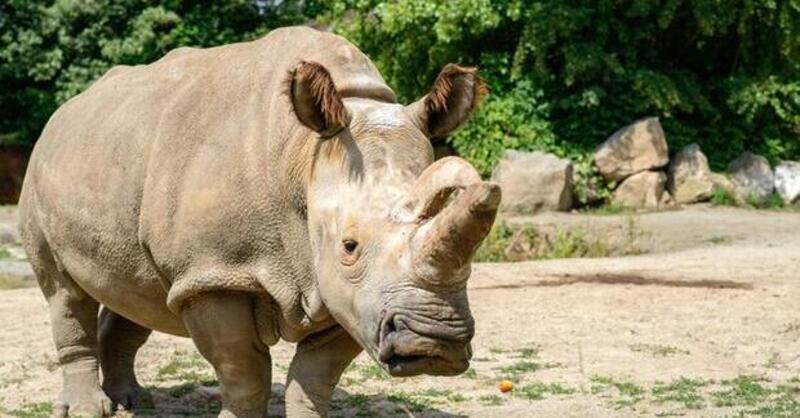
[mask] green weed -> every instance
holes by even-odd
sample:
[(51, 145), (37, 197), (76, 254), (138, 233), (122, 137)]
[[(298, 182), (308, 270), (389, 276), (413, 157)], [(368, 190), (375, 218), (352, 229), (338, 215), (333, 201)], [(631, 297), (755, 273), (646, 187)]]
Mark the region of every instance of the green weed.
[(723, 385), (731, 387), (728, 389), (715, 392), (713, 394), (715, 401), (715, 405), (722, 407), (747, 405), (745, 406), (752, 406), (766, 399), (770, 393), (770, 390), (758, 382), (756, 378), (749, 376), (741, 376), (729, 381), (724, 381)]
[(395, 403), (399, 403), (405, 406), (411, 410), (415, 412), (419, 412), (430, 409), (433, 405), (428, 401), (418, 399), (411, 395), (405, 392), (396, 392), (391, 394), (387, 398), (388, 400)]
[(682, 377), (670, 383), (656, 383), (651, 391), (653, 395), (658, 402), (677, 402), (682, 404), (689, 409), (701, 409), (705, 404), (702, 396), (698, 393), (698, 389), (709, 384), (709, 382), (701, 379), (691, 379)]
[(168, 363), (160, 367), (157, 372), (157, 377), (161, 380), (174, 380), (196, 382), (200, 382), (207, 386), (213, 385), (216, 381), (209, 365), (198, 353), (188, 353), (182, 350), (178, 350), (174, 352), (174, 358)]
[(671, 346), (662, 345), (654, 344), (649, 344), (637, 343), (629, 346), (630, 349), (635, 352), (645, 352), (650, 354), (656, 357), (667, 357), (676, 355), (680, 354), (687, 355), (691, 353), (687, 350), (681, 349), (677, 347)]
[(714, 187), (710, 201), (713, 206), (737, 206), (737, 202), (733, 195), (731, 194), (725, 189), (721, 187)]
[(51, 416), (53, 410), (53, 406), (51, 402), (38, 402), (40, 403), (25, 404), (16, 409), (5, 412), (11, 416), (21, 418), (45, 418)]
[(544, 399), (545, 395), (562, 395), (574, 393), (575, 390), (557, 383), (552, 383), (548, 384), (537, 382), (536, 383), (528, 384), (514, 389), (513, 396), (529, 400), (539, 400)]
[(497, 406), (501, 405), (506, 402), (504, 398), (495, 394), (491, 394), (487, 395), (481, 395), (478, 399), (481, 404), (485, 406)]

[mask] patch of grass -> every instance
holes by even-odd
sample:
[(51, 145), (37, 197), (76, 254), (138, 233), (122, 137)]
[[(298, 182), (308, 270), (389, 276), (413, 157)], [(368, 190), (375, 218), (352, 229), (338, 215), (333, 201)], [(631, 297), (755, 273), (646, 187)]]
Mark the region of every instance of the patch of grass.
[(506, 256), (505, 252), (513, 232), (510, 226), (505, 221), (498, 221), (492, 228), (482, 244), (477, 250), (474, 256), (474, 261), (479, 262), (499, 262), (506, 261)]
[(540, 350), (539, 346), (535, 345), (529, 345), (531, 346), (524, 347), (517, 350), (517, 351), (522, 358), (537, 358)]
[(343, 400), (348, 406), (357, 408), (365, 406), (369, 401), (369, 396), (362, 394), (350, 394)]
[(590, 391), (594, 394), (603, 392), (613, 387), (622, 398), (614, 401), (615, 406), (619, 408), (632, 406), (643, 399), (644, 388), (632, 382), (626, 381), (608, 376), (593, 375), (590, 380), (593, 384)]
[(611, 202), (608, 202), (602, 205), (593, 207), (587, 207), (581, 210), (582, 213), (592, 214), (599, 215), (613, 215), (630, 212), (634, 211), (630, 208), (620, 204)]
[(363, 381), (370, 380), (386, 380), (390, 378), (390, 375), (382, 368), (378, 365), (373, 363), (369, 363), (367, 364), (357, 365), (357, 370), (361, 377)]
[(509, 351), (510, 350), (500, 347), (490, 347), (489, 349), (490, 353), (495, 354), (499, 354), (508, 353)]
[(544, 399), (545, 395), (563, 395), (575, 393), (575, 390), (557, 383), (551, 383), (547, 384), (539, 382), (528, 384), (514, 389), (513, 394), (516, 397), (533, 401), (534, 400), (539, 400)]
[(709, 382), (701, 379), (691, 379), (682, 377), (670, 383), (656, 383), (652, 389), (651, 392), (658, 402), (677, 402), (683, 404), (683, 406), (689, 409), (700, 409), (705, 406), (705, 402), (701, 394), (698, 393), (698, 389), (709, 384)]
[(470, 399), (459, 393), (453, 393), (449, 395), (448, 395), (447, 399), (453, 402), (458, 403), (466, 401)]
[(523, 360), (513, 363), (510, 365), (499, 368), (499, 372), (500, 371), (506, 374), (514, 375), (518, 375), (528, 373), (532, 373), (539, 370), (543, 368), (541, 364), (539, 363), (527, 360)]
[(481, 395), (478, 399), (481, 404), (485, 406), (497, 406), (501, 405), (505, 403), (505, 399), (499, 395), (493, 394), (489, 394), (487, 395)]
[(753, 406), (765, 400), (770, 395), (770, 390), (758, 382), (758, 380), (751, 376), (740, 376), (735, 379), (722, 382), (723, 385), (729, 387), (729, 389), (713, 392), (714, 404), (719, 407), (742, 406)]
[(167, 389), (167, 394), (174, 398), (181, 398), (195, 391), (197, 384), (193, 382), (187, 382)]
[(10, 258), (12, 258), (12, 254), (5, 248), (4, 247), (0, 247), (0, 260)]
[(475, 262), (508, 262), (543, 259), (573, 258), (588, 257), (604, 257), (609, 254), (609, 250), (603, 242), (589, 237), (582, 228), (567, 230), (558, 230), (553, 234), (546, 234), (539, 231), (532, 225), (511, 226), (505, 222), (497, 222), (483, 243), (476, 253), (474, 258)]
[(444, 389), (439, 389), (429, 388), (431, 389), (427, 389), (414, 393), (418, 396), (425, 397), (446, 397), (454, 393), (450, 390)]
[(38, 283), (34, 280), (26, 279), (21, 277), (5, 275), (0, 273), (0, 290), (11, 290), (15, 289), (36, 287)]
[(375, 363), (369, 362), (371, 363), (351, 363), (346, 370), (342, 380), (344, 385), (353, 384), (359, 384), (371, 380), (388, 380), (391, 376), (385, 370)]
[(210, 365), (197, 353), (188, 353), (182, 350), (176, 350), (173, 355), (173, 359), (168, 363), (160, 367), (157, 372), (157, 377), (161, 380), (175, 380), (193, 382), (201, 382), (210, 384), (215, 381)]
[(412, 411), (416, 412), (420, 412), (431, 409), (432, 405), (429, 401), (421, 400), (416, 398), (410, 394), (403, 392), (396, 392), (387, 396), (387, 399), (392, 402), (401, 404), (405, 406)]
[(736, 198), (731, 194), (725, 189), (721, 187), (714, 187), (711, 195), (710, 201), (713, 206), (737, 206)]
[(652, 344), (637, 343), (629, 346), (630, 350), (636, 352), (645, 352), (650, 354), (656, 357), (667, 357), (680, 354), (687, 355), (691, 353), (687, 350), (681, 349), (677, 347), (664, 345)]
[(713, 236), (709, 238), (708, 237), (707, 242), (718, 245), (730, 243), (732, 241), (732, 237), (728, 236)]
[(767, 195), (762, 197), (750, 195), (745, 199), (747, 205), (757, 209), (764, 209), (773, 210), (780, 209), (784, 207), (784, 202), (781, 196), (776, 193), (771, 193)]
[(53, 410), (53, 406), (51, 402), (41, 402), (39, 403), (25, 404), (16, 409), (8, 411), (0, 411), (14, 417), (23, 418), (45, 418), (51, 416)]
[(475, 369), (470, 367), (467, 371), (462, 374), (463, 377), (470, 379), (477, 379), (478, 377), (477, 373)]

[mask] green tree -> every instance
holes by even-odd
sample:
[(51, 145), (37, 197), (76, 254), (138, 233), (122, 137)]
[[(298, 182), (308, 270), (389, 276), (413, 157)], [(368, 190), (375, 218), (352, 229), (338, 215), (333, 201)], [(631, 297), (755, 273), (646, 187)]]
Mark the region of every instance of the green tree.
[(0, 143), (32, 144), (52, 112), (61, 104), (87, 87), (113, 65), (147, 63), (158, 59), (171, 49), (181, 46), (211, 46), (255, 38), (273, 27), (304, 22), (323, 10), (320, 2), (262, 1), (232, 0), (208, 2), (195, 0), (50, 0), (7, 0), (0, 3), (0, 98)]
[(495, 162), (497, 141), (480, 139), (503, 137), (503, 143), (524, 149), (543, 148), (566, 154), (587, 153), (617, 128), (642, 116), (656, 115), (662, 119), (672, 150), (694, 141), (700, 143), (717, 169), (746, 148), (764, 154), (773, 160), (800, 158), (800, 2), (796, 0), (749, 0), (723, 4), (715, 0), (602, 0), (591, 2), (524, 0), (401, 0), (389, 2), (364, 0), (337, 0), (325, 17), (337, 31), (350, 38), (371, 56), (404, 101), (421, 95), (444, 63), (453, 61), (481, 67), (494, 95), (476, 118), (476, 125), (452, 137), (453, 145), (485, 170)]

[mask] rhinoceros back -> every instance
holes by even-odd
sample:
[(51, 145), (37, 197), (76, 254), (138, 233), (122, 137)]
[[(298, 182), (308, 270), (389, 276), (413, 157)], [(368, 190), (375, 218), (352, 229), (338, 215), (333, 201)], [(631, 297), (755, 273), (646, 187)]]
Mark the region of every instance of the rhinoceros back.
[(206, 49), (180, 48), (148, 66), (114, 67), (85, 92), (70, 100), (53, 115), (34, 150), (21, 206), (37, 222), (58, 262), (84, 290), (113, 310), (149, 327), (172, 332), (181, 327), (175, 313), (195, 294), (217, 290), (239, 290), (257, 293), (276, 304), (282, 314), (279, 323), (283, 336), (294, 340), (311, 329), (300, 303), (313, 289), (312, 261), (304, 216), (302, 184), (315, 144), (297, 139), (310, 136), (294, 115), (286, 91), (287, 76), (300, 61), (317, 61), (327, 67), (342, 94), (394, 102), (394, 96), (369, 60), (345, 39), (311, 29), (294, 27), (277, 30), (256, 41)]

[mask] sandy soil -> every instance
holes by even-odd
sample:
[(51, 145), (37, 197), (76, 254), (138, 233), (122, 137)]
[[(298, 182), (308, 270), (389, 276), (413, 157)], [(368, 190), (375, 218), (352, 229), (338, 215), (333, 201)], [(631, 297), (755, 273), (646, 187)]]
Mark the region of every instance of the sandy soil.
[[(800, 214), (700, 207), (681, 211), (641, 215), (596, 215), (552, 214), (531, 218), (512, 218), (510, 222), (532, 222), (544, 227), (580, 225), (590, 231), (614, 238), (634, 219), (637, 242), (648, 254), (631, 257), (557, 260), (503, 264), (476, 264), (469, 291), (476, 323), (474, 370), (461, 377), (389, 379), (362, 355), (345, 375), (336, 394), (332, 416), (616, 417), (621, 416), (798, 416), (800, 412)], [(0, 291), (0, 415), (44, 416), (60, 385), (43, 297), (34, 288)], [(216, 406), (213, 377), (188, 340), (155, 333), (142, 350), (137, 363), (141, 383), (150, 386), (157, 400), (157, 410), (144, 412), (150, 416), (214, 415)], [(293, 347), (282, 342), (273, 348), (274, 376), (272, 414), (282, 415), (282, 384)], [(516, 382), (511, 394), (500, 394), (496, 384), (503, 378)]]

